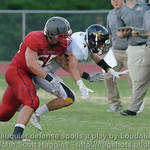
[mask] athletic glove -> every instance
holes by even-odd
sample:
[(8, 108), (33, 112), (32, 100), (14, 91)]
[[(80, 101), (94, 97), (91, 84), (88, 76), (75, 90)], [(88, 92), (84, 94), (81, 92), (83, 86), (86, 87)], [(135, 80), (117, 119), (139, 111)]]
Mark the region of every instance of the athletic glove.
[(61, 89), (60, 88), (60, 82), (55, 79), (48, 74), (47, 74), (45, 78), (48, 82), (49, 81), (50, 84), (52, 88), (52, 92), (56, 94), (57, 95), (58, 95)]
[(89, 92), (93, 93), (94, 91), (90, 89), (85, 86), (82, 80), (78, 80), (77, 83), (78, 87), (79, 85), (80, 94), (82, 99), (87, 99), (89, 96)]
[(113, 80), (114, 82), (115, 78), (119, 78), (120, 77), (118, 71), (117, 73), (114, 69), (110, 68), (108, 72), (109, 73), (113, 76)]
[(127, 69), (123, 71), (117, 72), (113, 69), (111, 69), (113, 68), (109, 69), (108, 73), (109, 73), (113, 76), (113, 80), (114, 82), (115, 78), (120, 78), (120, 75), (124, 75), (128, 73), (128, 70)]
[(92, 72), (94, 73), (90, 73), (88, 79), (88, 81), (93, 82), (99, 82), (104, 80), (104, 75), (102, 73), (98, 72)]
[(126, 70), (118, 72), (119, 76), (122, 75), (124, 75), (128, 73), (128, 72), (127, 68)]

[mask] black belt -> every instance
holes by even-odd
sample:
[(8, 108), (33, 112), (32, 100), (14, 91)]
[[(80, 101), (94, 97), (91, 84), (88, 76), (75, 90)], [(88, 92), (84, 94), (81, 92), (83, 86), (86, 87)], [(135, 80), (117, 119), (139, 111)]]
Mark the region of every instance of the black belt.
[(128, 49), (126, 48), (127, 49), (120, 48), (112, 48), (115, 50), (121, 51), (119, 50), (124, 51)]
[(146, 44), (146, 42), (141, 42), (143, 43), (138, 43), (135, 45), (130, 45), (133, 46), (140, 46)]

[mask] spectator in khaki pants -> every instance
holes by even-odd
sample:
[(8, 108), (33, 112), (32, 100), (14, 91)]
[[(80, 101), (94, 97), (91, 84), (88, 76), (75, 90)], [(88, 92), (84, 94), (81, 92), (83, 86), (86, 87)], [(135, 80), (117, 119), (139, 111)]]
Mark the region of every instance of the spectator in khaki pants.
[[(128, 61), (128, 67), (130, 76), (132, 80), (132, 84), (133, 88), (132, 92), (131, 103), (134, 101), (139, 101), (138, 106), (141, 106), (145, 95), (145, 89), (146, 83), (142, 81), (144, 81), (147, 74), (146, 75), (148, 65), (145, 61), (146, 57), (145, 53), (146, 39), (144, 39), (140, 37), (134, 37), (130, 29), (123, 29), (118, 32), (118, 36), (121, 38), (127, 37), (128, 41), (128, 47), (127, 51)], [(126, 0), (126, 5), (125, 5), (119, 10), (117, 14), (117, 18), (118, 26), (121, 27), (126, 27), (131, 26), (129, 27), (143, 28), (143, 17), (148, 8), (147, 4), (144, 1), (140, 0)], [(131, 110), (129, 106), (128, 110), (121, 111), (122, 116), (123, 115), (130, 116), (135, 116), (138, 109)]]
[(149, 10), (145, 12), (144, 17), (144, 21), (143, 19), (144, 24), (144, 28), (149, 32), (145, 34), (143, 34), (141, 35), (134, 31), (132, 31), (132, 35), (135, 37), (140, 37), (144, 39), (147, 39), (145, 49), (144, 47), (145, 56), (143, 60), (143, 61), (146, 66), (145, 70), (144, 71), (142, 76), (143, 78), (143, 80), (141, 80), (142, 89), (140, 86), (137, 90), (137, 94), (138, 93), (136, 97), (135, 98), (134, 100), (133, 98), (128, 108), (129, 109), (122, 112), (123, 116), (124, 114), (125, 116), (127, 111), (130, 112), (134, 112), (136, 115), (136, 113), (139, 109), (141, 105), (142, 101), (143, 103), (143, 98), (146, 94), (147, 91), (150, 84), (150, 18), (149, 20), (150, 16), (150, 8)]
[[(128, 68), (127, 63), (127, 59), (126, 50), (128, 47), (128, 42), (126, 38), (121, 39), (117, 37), (117, 33), (118, 29), (117, 24), (117, 11), (123, 6), (124, 2), (124, 0), (111, 0), (111, 3), (114, 8), (114, 9), (110, 11), (107, 17), (107, 28), (109, 32), (110, 36), (110, 40), (112, 41), (112, 49), (114, 54), (117, 61), (117, 66), (113, 68), (116, 71), (120, 71), (123, 67), (126, 69)], [(111, 74), (107, 73), (105, 73), (105, 85), (107, 93), (108, 100), (110, 105), (110, 108), (106, 111), (109, 112), (115, 112), (122, 109), (122, 105), (121, 100), (119, 93), (119, 92), (116, 79), (114, 81)], [(131, 80), (129, 76), (129, 74), (127, 74), (128, 83), (130, 90), (130, 95), (132, 90), (132, 85)]]

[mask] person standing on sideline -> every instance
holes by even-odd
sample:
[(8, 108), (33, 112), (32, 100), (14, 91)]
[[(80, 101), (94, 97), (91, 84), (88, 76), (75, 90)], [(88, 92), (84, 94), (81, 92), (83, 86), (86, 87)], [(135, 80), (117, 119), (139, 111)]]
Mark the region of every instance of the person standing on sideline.
[[(147, 64), (145, 64), (144, 59), (146, 58), (145, 55), (145, 51), (146, 39), (144, 39), (140, 37), (133, 37), (131, 31), (130, 27), (143, 28), (143, 17), (148, 8), (147, 4), (144, 1), (140, 0), (126, 0), (126, 5), (122, 5), (124, 6), (118, 11), (117, 15), (118, 27), (126, 27), (126, 29), (120, 29), (118, 33), (118, 37), (123, 38), (127, 37), (128, 41), (128, 47), (127, 51), (128, 61), (128, 66), (129, 74), (131, 78), (132, 82), (132, 89), (133, 87), (131, 101), (136, 101), (136, 99), (140, 99), (141, 103), (138, 105), (142, 105), (143, 100), (145, 95), (145, 85), (143, 85), (143, 80), (145, 80), (145, 75), (147, 68)], [(126, 111), (121, 111), (121, 114), (125, 114), (131, 116), (136, 114), (137, 113), (129, 110), (124, 110)]]
[[(127, 64), (127, 59), (126, 50), (128, 47), (128, 45), (127, 38), (125, 38), (121, 39), (117, 37), (117, 30), (118, 32), (117, 23), (117, 11), (123, 6), (124, 2), (124, 0), (111, 0), (111, 3), (114, 8), (114, 9), (110, 11), (107, 17), (107, 27), (109, 34), (110, 39), (112, 43), (112, 49), (115, 56), (117, 63), (117, 67), (116, 65), (113, 69), (116, 71), (120, 71), (123, 67), (126, 69), (128, 69)], [(106, 111), (109, 112), (115, 112), (122, 109), (122, 105), (117, 84), (117, 80), (115, 79), (113, 79), (112, 75), (108, 73), (105, 73), (105, 85), (107, 93), (108, 100), (110, 105), (110, 108)], [(130, 96), (132, 92), (132, 85), (131, 80), (129, 76), (129, 74), (127, 74), (128, 83), (130, 90)]]
[[(45, 26), (44, 31), (33, 31), (28, 34), (23, 41), (20, 46), (18, 51), (11, 62), (5, 76), (8, 85), (0, 105), (0, 121), (9, 121), (13, 117), (17, 110), (22, 103), (23, 106), (18, 116), (16, 124), (12, 136), (8, 139), (13, 140), (26, 140), (22, 136), (24, 130), (33, 112), (38, 108), (39, 104), (39, 99), (36, 93), (35, 87), (32, 81), (32, 75), (36, 75), (49, 82), (53, 89), (53, 90), (57, 91), (60, 89), (59, 82), (49, 74), (42, 68), (52, 60), (57, 57), (57, 59), (63, 59), (66, 50), (68, 45), (67, 38), (69, 38), (72, 32), (69, 22), (65, 19), (61, 17), (52, 17), (46, 22)], [(73, 102), (74, 96), (71, 92), (67, 95), (69, 100), (63, 101), (59, 98), (52, 101), (53, 105), (59, 105), (59, 107), (63, 107), (71, 104), (71, 98)]]
[(141, 85), (143, 86), (142, 90), (141, 88), (139, 88), (137, 90), (138, 95), (137, 96), (134, 100), (133, 98), (128, 108), (128, 110), (123, 111), (121, 114), (126, 116), (127, 115), (126, 112), (132, 112), (136, 113), (140, 108), (143, 98), (146, 94), (147, 91), (150, 84), (150, 18), (149, 20), (150, 16), (150, 10), (149, 10), (145, 12), (144, 17), (144, 21), (143, 19), (144, 25), (144, 29), (149, 32), (145, 33), (147, 34), (143, 34), (141, 35), (137, 33), (137, 32), (133, 30), (132, 33), (133, 36), (136, 37), (140, 37), (144, 39), (147, 39), (145, 50), (144, 53), (145, 51), (145, 56), (143, 61), (147, 67), (145, 69), (142, 75), (143, 80), (141, 80)]

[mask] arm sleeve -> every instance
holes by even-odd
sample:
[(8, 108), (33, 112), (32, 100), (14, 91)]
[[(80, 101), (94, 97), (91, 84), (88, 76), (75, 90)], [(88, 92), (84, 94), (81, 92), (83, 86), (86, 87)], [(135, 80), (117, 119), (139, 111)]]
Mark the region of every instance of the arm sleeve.
[(107, 69), (110, 68), (112, 68), (104, 61), (106, 60), (102, 59), (96, 64), (105, 70), (107, 73)]

